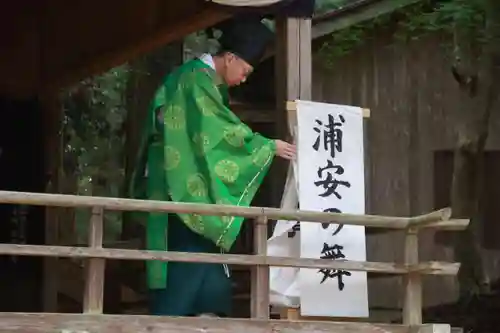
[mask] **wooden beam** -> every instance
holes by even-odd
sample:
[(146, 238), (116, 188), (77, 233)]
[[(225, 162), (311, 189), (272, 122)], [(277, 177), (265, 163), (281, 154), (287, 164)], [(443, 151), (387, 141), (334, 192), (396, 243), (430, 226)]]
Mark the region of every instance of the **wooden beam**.
[[(466, 228), (469, 220), (449, 220), (449, 209), (447, 208), (417, 217), (390, 217), (384, 216), (318, 212), (314, 211), (287, 210), (275, 208), (261, 207), (242, 207), (230, 205), (217, 205), (159, 201), (102, 197), (54, 194), (7, 191), (0, 191), (0, 203), (68, 207), (93, 207), (97, 206), (107, 210), (124, 211), (163, 212), (187, 213), (216, 216), (239, 216), (249, 218), (253, 218), (266, 215), (269, 219), (305, 221), (316, 223), (344, 224), (393, 229), (407, 229), (411, 221), (429, 221), (431, 217), (437, 225), (445, 221), (457, 228)], [(423, 225), (428, 228), (436, 226), (430, 222)]]
[[(45, 170), (45, 175), (48, 180), (46, 184), (45, 192), (50, 193), (59, 193), (61, 184), (60, 169), (62, 158), (62, 140), (59, 127), (62, 121), (63, 115), (61, 103), (58, 94), (44, 93), (39, 96), (42, 109), (45, 114), (43, 126), (44, 130)], [(58, 306), (58, 283), (59, 277), (57, 274), (58, 262), (58, 258), (44, 258), (44, 273), (42, 295), (43, 308), (45, 312), (57, 312)], [(59, 208), (55, 207), (47, 207), (45, 210), (45, 244), (50, 245), (58, 245), (60, 242), (59, 236), (60, 232), (59, 227)]]
[[(86, 270), (85, 289), (83, 309), (85, 313), (98, 314), (103, 313), (104, 293), (105, 267), (105, 259), (99, 258), (90, 258), (86, 264)], [(103, 224), (104, 212), (101, 207), (95, 207), (92, 211), (89, 233), (89, 245), (91, 250), (101, 250), (103, 243)]]
[(311, 19), (285, 18), (279, 18), (276, 22), (276, 49), (278, 53), (276, 60), (276, 84), (277, 100), (276, 100), (278, 112), (277, 119), (282, 126), (277, 129), (282, 135), (289, 134), (289, 128), (295, 124), (289, 124), (289, 119), (287, 119), (287, 112), (289, 107), (286, 103), (299, 99), (310, 100), (312, 96), (311, 88), (312, 82), (312, 61), (311, 38)]
[(230, 13), (208, 6), (191, 16), (183, 18), (179, 18), (181, 22), (174, 22), (163, 27), (149, 36), (124, 47), (104, 54), (91, 63), (86, 63), (82, 64), (78, 67), (72, 69), (67, 73), (60, 77), (53, 79), (48, 78), (50, 90), (56, 90), (79, 81), (80, 80), (103, 72), (126, 62), (185, 36), (213, 25), (230, 17)]
[(228, 254), (194, 253), (139, 250), (107, 249), (76, 248), (61, 246), (21, 245), (13, 244), (0, 244), (0, 254), (5, 255), (54, 257), (68, 257), (85, 259), (96, 258), (101, 258), (113, 260), (137, 260), (144, 261), (151, 260), (195, 263), (199, 262), (251, 266), (262, 265), (280, 267), (294, 267), (337, 270), (360, 271), (397, 274), (405, 274), (409, 272), (417, 274), (436, 275), (457, 275), (460, 263), (426, 262), (408, 265), (396, 263), (348, 261), (330, 261), (321, 259), (282, 257), (268, 257), (264, 255), (242, 255)]
[[(251, 303), (252, 317), (260, 319), (269, 319), (270, 301), (269, 297), (270, 293), (269, 288), (269, 266), (264, 265), (260, 265), (252, 268), (251, 289), (252, 294)], [(254, 239), (254, 250), (257, 255), (266, 256), (267, 252), (267, 217), (259, 217), (254, 224), (254, 231), (253, 235)]]
[[(405, 292), (404, 296), (403, 317), (403, 323), (407, 325), (418, 325), (422, 323), (422, 280), (420, 274), (410, 273), (404, 276)], [(412, 265), (418, 263), (419, 258), (418, 235), (418, 229), (410, 229), (406, 231), (405, 242), (405, 247), (404, 251), (405, 263), (408, 265)]]
[[(388, 333), (410, 333), (409, 327), (402, 325), (341, 322), (291, 321), (244, 319), (206, 318), (193, 317), (187, 318), (175, 317), (125, 315), (98, 315), (76, 314), (34, 314), (0, 313), (0, 333), (38, 333), (57, 332), (88, 333), (92, 332), (107, 333), (113, 333), (117, 332), (126, 333), (197, 333), (201, 332), (210, 333), (232, 333), (236, 332), (255, 333), (283, 332), (292, 333), (350, 333), (354, 332), (363, 333), (383, 332)], [(440, 332), (432, 329), (438, 325), (420, 325), (412, 333)]]
[[(279, 138), (285, 140), (292, 141), (293, 133), (296, 123), (293, 122), (294, 118), (289, 118), (286, 106), (287, 101), (291, 101), (299, 99), (307, 100), (311, 99), (312, 68), (311, 41), (310, 31), (311, 27), (311, 19), (290, 18), (278, 17), (276, 20), (276, 39), (275, 48), (276, 52), (275, 63), (276, 106), (277, 112), (275, 113), (276, 121), (276, 132)], [(277, 159), (270, 170), (273, 177), (273, 198), (275, 198), (274, 206), (291, 204), (280, 200), (283, 198), (285, 184), (289, 179), (291, 184), (293, 184), (293, 169), (290, 164), (283, 160)], [(282, 172), (288, 169), (287, 175)]]

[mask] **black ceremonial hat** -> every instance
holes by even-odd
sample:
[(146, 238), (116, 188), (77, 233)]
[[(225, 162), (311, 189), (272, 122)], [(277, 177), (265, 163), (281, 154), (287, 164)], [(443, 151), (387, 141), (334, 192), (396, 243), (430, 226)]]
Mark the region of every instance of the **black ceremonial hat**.
[(264, 54), (266, 47), (273, 37), (272, 31), (265, 25), (261, 22), (259, 17), (255, 16), (238, 16), (218, 26), (223, 34), (219, 39), (221, 50), (233, 53), (255, 67), (257, 65)]

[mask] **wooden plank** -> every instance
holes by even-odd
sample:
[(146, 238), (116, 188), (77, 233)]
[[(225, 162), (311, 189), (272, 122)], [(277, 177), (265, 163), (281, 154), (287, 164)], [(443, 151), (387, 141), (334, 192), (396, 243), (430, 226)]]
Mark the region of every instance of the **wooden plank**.
[[(86, 264), (86, 274), (84, 300), (83, 309), (85, 313), (97, 314), (103, 312), (104, 287), (105, 259), (101, 258), (90, 258)], [(102, 249), (103, 241), (103, 209), (100, 207), (95, 207), (92, 211), (89, 233), (89, 243), (90, 249), (95, 250)]]
[[(286, 309), (287, 316), (281, 318), (286, 318), (287, 320), (302, 321), (309, 321), (336, 322), (349, 322), (364, 323), (377, 322), (377, 320), (366, 318), (331, 317), (311, 316), (304, 317), (300, 315), (300, 309)], [(412, 327), (410, 327), (409, 332), (414, 333), (427, 333), (425, 332), (434, 333), (432, 332), (441, 333), (441, 332), (448, 333), (464, 333), (462, 328), (452, 327), (448, 330), (451, 325), (445, 324), (423, 324)], [(374, 314), (381, 310), (370, 309), (370, 318)], [(380, 322), (392, 321), (392, 319), (386, 319)], [(389, 314), (389, 318), (391, 317)]]
[[(410, 273), (404, 277), (405, 291), (403, 310), (403, 323), (407, 325), (418, 325), (422, 323), (422, 283), (420, 274)], [(418, 239), (418, 231), (415, 229), (409, 229), (405, 236), (405, 244), (404, 255), (406, 264), (410, 265), (418, 263), (419, 258)]]
[[(240, 216), (250, 218), (266, 215), (269, 219), (306, 221), (310, 222), (355, 225), (361, 225), (371, 227), (399, 229), (406, 229), (412, 221), (416, 221), (422, 217), (407, 218), (403, 217), (388, 217), (384, 216), (328, 213), (309, 211), (286, 210), (266, 207), (241, 207), (229, 205), (223, 205), (201, 204), (130, 199), (53, 194), (6, 191), (0, 191), (0, 203), (70, 207), (90, 207), (99, 206), (106, 210), (127, 211), (194, 213), (203, 215), (224, 216)], [(447, 220), (449, 209), (443, 209), (423, 216), (427, 218), (431, 215), (437, 224)], [(448, 224), (452, 224), (457, 228), (465, 228), (467, 220), (448, 220)], [(426, 227), (433, 227), (433, 223), (426, 223)]]
[(87, 258), (100, 258), (116, 260), (152, 260), (196, 263), (194, 262), (218, 263), (232, 265), (245, 265), (249, 266), (262, 265), (281, 267), (296, 267), (322, 269), (357, 271), (364, 271), (377, 273), (403, 274), (410, 272), (431, 275), (456, 275), (461, 264), (456, 263), (430, 262), (410, 265), (395, 263), (349, 261), (331, 261), (320, 259), (281, 257), (269, 257), (261, 255), (242, 255), (228, 254), (194, 253), (139, 250), (111, 249), (100, 249), (78, 248), (57, 246), (21, 245), (13, 244), (0, 244), (0, 255), (34, 256)]
[[(252, 285), (252, 294), (251, 301), (252, 305), (251, 309), (253, 318), (264, 319), (269, 319), (270, 302), (269, 297), (270, 293), (269, 288), (269, 266), (263, 265), (259, 265), (252, 268), (252, 277), (251, 281)], [(255, 221), (254, 228), (254, 249), (257, 255), (265, 256), (267, 253), (267, 217), (260, 217)]]
[(290, 321), (246, 319), (206, 318), (190, 317), (192, 318), (151, 316), (117, 315), (60, 314), (34, 314), (0, 313), (0, 333), (45, 333), (49, 332), (72, 333), (113, 333), (117, 332), (124, 333), (231, 333), (239, 332), (252, 333), (286, 332), (291, 333), (405, 333), (409, 333), (409, 327), (401, 325), (360, 323), (337, 322)]
[(449, 333), (458, 331), (456, 329), (452, 329), (450, 325), (446, 324), (428, 324), (430, 325), (412, 327), (410, 330), (410, 333)]

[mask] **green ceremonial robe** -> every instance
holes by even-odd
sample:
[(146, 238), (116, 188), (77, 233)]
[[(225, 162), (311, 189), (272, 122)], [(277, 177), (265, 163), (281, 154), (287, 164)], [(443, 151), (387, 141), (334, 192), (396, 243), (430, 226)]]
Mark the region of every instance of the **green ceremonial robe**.
[[(240, 121), (228, 107), (227, 86), (223, 84), (213, 69), (197, 58), (188, 62), (166, 77), (156, 94), (149, 111), (144, 131), (137, 165), (133, 175), (130, 189), (132, 197), (182, 202), (249, 206), (275, 155), (275, 142), (256, 133)], [(201, 216), (197, 214), (166, 214), (152, 213), (147, 215), (147, 248), (151, 250), (197, 252), (220, 252), (229, 250), (238, 236), (243, 221), (240, 217)], [(211, 288), (219, 283), (230, 284), (229, 279), (222, 275), (222, 265), (206, 264), (168, 263), (156, 261), (149, 261), (147, 265), (148, 288), (164, 292), (160, 297), (174, 299), (187, 298), (185, 284), (191, 284), (193, 288), (203, 285), (203, 289), (192, 298), (210, 298), (207, 302), (214, 302), (215, 295), (206, 294)], [(182, 310), (172, 309), (172, 305), (162, 314), (181, 315), (195, 314), (200, 311), (217, 312), (209, 309), (192, 309), (188, 301)], [(219, 276), (223, 277), (228, 281), (220, 281)]]

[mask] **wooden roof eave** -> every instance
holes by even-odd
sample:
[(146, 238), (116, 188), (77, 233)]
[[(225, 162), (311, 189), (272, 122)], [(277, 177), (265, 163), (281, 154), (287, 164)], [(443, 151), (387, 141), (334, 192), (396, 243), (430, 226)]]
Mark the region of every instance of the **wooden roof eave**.
[(166, 25), (146, 38), (142, 39), (137, 42), (98, 56), (91, 62), (85, 63), (69, 71), (66, 71), (63, 75), (45, 82), (45, 89), (53, 91), (75, 83), (87, 77), (99, 74), (114, 67), (122, 64), (129, 60), (136, 58), (164, 45), (168, 44), (194, 32), (204, 29), (231, 17), (231, 13), (209, 6), (207, 6), (194, 15), (182, 18), (178, 21), (174, 23)]

